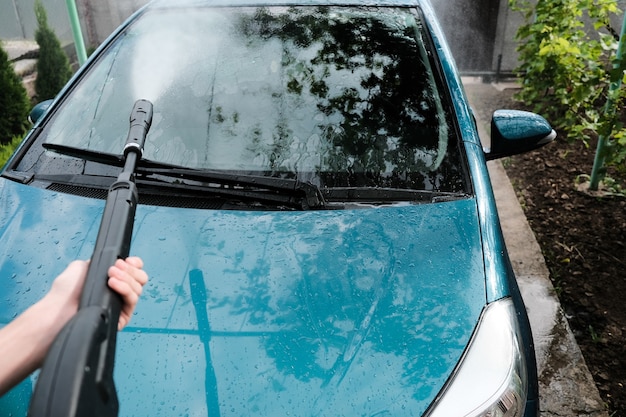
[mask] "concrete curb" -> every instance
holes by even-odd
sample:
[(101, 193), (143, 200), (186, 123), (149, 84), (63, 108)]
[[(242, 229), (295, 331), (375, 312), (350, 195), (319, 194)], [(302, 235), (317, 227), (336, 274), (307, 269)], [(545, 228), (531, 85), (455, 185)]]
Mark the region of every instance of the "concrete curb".
[[(522, 210), (512, 185), (500, 161), (490, 161), (488, 166), (507, 248), (526, 304), (533, 333), (538, 365), (541, 416), (546, 417), (569, 416), (574, 417), (609, 417), (583, 357), (565, 317), (549, 277), (549, 273), (539, 246)], [(465, 89), (475, 114), (480, 137), (484, 141), (489, 139), (490, 116), (495, 109), (488, 106), (498, 105), (497, 94), (511, 94), (510, 90), (516, 84), (486, 84), (474, 79), (464, 79)]]

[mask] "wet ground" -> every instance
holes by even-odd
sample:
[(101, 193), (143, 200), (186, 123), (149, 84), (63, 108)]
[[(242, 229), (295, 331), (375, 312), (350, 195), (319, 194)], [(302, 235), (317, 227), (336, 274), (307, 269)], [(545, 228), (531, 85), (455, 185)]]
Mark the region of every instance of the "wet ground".
[(514, 182), (516, 190), (530, 224), (542, 249), (551, 278), (570, 326), (582, 351), (602, 398), (612, 416), (626, 416), (626, 347), (624, 340), (626, 333), (626, 304), (624, 300), (626, 289), (626, 198), (605, 196), (600, 198), (578, 191), (575, 182), (577, 176), (591, 172), (595, 146), (587, 147), (580, 142), (570, 143), (563, 141), (551, 151), (543, 150), (512, 158), (506, 166), (507, 173)]

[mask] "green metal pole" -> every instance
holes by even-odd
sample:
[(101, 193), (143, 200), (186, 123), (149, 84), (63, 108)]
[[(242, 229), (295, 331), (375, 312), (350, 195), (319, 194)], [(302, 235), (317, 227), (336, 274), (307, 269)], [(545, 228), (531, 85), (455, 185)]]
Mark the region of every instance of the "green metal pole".
[[(598, 191), (599, 182), (604, 178), (604, 165), (609, 144), (608, 141), (613, 129), (613, 122), (612, 124), (599, 135), (597, 147), (590, 179), (589, 189), (593, 191)], [(605, 102), (604, 114), (612, 118), (615, 94), (621, 87), (624, 76), (623, 72), (612, 76), (611, 82), (606, 103)], [(626, 14), (625, 12), (617, 51), (613, 66), (614, 73), (618, 68), (624, 68), (624, 65), (621, 65), (624, 53), (626, 33)]]
[(66, 0), (67, 7), (71, 26), (74, 39), (75, 47), (77, 54), (78, 61), (80, 66), (86, 61), (87, 57), (86, 51), (79, 20), (78, 15), (77, 8), (74, 0)]

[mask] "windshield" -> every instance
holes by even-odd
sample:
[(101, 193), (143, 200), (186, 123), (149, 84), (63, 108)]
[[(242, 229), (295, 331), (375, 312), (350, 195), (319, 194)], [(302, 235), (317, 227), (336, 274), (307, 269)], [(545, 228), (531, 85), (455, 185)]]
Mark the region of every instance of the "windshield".
[(153, 123), (145, 144), (144, 158), (184, 167), (296, 178), (323, 187), (387, 187), (457, 192), (466, 190), (456, 130), (451, 122), (451, 115), (428, 52), (428, 43), (415, 8), (317, 7), (218, 8), (149, 10), (119, 35), (71, 92), (41, 133), (44, 141), (119, 155), (128, 133), (128, 114), (136, 99), (149, 99), (154, 105)]

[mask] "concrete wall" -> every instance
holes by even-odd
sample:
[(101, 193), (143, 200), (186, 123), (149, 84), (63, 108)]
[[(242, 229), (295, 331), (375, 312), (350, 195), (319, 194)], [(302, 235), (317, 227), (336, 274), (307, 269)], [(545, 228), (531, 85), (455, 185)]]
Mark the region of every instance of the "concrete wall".
[[(37, 23), (34, 11), (35, 0), (0, 0), (0, 39), (7, 40), (33, 40), (37, 27)], [(72, 34), (65, 0), (40, 0), (46, 10), (49, 26), (54, 29), (55, 33), (62, 43), (68, 43), (72, 42)]]
[(508, 5), (508, 0), (501, 0), (496, 33), (494, 44), (494, 53), (492, 57), (491, 69), (494, 71), (510, 72), (519, 66), (518, 54), (516, 50), (518, 44), (515, 39), (516, 33), (518, 29), (524, 22), (523, 15), (519, 12), (512, 11)]
[(469, 2), (465, 0), (441, 0), (432, 2), (454, 56), (460, 69), (465, 72), (470, 71), (478, 72), (491, 70), (494, 52), (494, 40), (497, 35), (499, 12), (503, 2), (506, 8), (506, 0), (473, 0)]
[(149, 0), (77, 0), (77, 6), (81, 19), (85, 41), (86, 45), (95, 47), (103, 41), (123, 22), (137, 10), (147, 3)]

